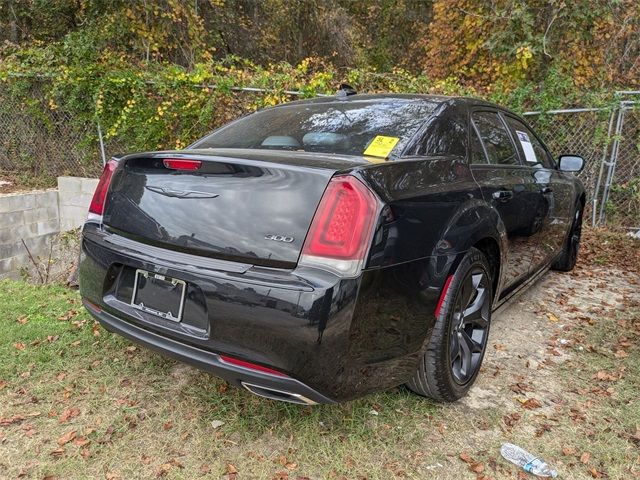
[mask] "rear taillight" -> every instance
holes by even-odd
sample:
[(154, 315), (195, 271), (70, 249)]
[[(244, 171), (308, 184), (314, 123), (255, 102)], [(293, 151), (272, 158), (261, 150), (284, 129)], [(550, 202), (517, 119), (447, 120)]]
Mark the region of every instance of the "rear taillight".
[(303, 266), (312, 266), (324, 269), (343, 276), (356, 276), (364, 265), (378, 214), (378, 203), (376, 198), (366, 186), (353, 176), (339, 176), (333, 178), (328, 184), (314, 217), (302, 251), (299, 264)]
[(176, 170), (197, 170), (202, 166), (202, 161), (198, 160), (184, 159), (164, 159), (163, 163), (166, 168)]
[(104, 210), (108, 190), (114, 172), (118, 164), (116, 160), (113, 159), (108, 161), (104, 168), (98, 183), (89, 207), (89, 220), (97, 220), (101, 221)]

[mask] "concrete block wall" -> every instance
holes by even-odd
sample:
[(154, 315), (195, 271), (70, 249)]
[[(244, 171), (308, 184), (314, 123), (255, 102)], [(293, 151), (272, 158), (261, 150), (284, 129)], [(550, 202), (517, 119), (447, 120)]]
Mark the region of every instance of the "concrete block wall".
[(95, 179), (76, 177), (58, 177), (58, 200), (60, 216), (60, 231), (64, 232), (82, 226), (87, 216), (88, 208), (99, 179)]
[(24, 244), (23, 240), (34, 258), (40, 257), (40, 260), (46, 262), (52, 243), (56, 244), (60, 233), (82, 226), (86, 218), (89, 205), (98, 180), (94, 179), (74, 177), (58, 177), (58, 189), (0, 195), (0, 278), (19, 278), (21, 269), (33, 267)]
[(31, 254), (35, 257), (47, 253), (51, 243), (60, 231), (60, 221), (57, 190), (48, 190), (25, 193), (8, 194), (0, 196), (0, 277), (19, 277), (21, 267), (28, 267), (30, 262), (27, 250), (23, 244), (23, 239)]

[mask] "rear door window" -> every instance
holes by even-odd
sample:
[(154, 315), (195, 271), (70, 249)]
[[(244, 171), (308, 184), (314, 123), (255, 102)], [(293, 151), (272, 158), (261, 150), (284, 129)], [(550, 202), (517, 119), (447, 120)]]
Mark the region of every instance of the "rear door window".
[(536, 167), (553, 168), (554, 164), (548, 152), (534, 133), (521, 121), (509, 115), (505, 115), (505, 120), (512, 130), (518, 148), (526, 166)]
[(481, 142), (477, 132), (474, 126), (471, 126), (470, 133), (470, 164), (489, 164), (486, 156)]
[(477, 112), (473, 113), (472, 118), (473, 122), (477, 129), (487, 154), (489, 163), (499, 165), (520, 165), (515, 147), (504, 123), (496, 112), (490, 112)]

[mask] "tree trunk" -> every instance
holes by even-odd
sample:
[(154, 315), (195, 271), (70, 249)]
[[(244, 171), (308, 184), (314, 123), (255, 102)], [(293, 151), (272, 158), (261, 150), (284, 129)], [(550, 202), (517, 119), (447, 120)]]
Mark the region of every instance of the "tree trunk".
[(18, 29), (17, 18), (15, 13), (13, 0), (9, 0), (8, 10), (9, 8), (9, 14), (11, 19), (9, 23), (10, 39), (11, 43), (18, 44)]

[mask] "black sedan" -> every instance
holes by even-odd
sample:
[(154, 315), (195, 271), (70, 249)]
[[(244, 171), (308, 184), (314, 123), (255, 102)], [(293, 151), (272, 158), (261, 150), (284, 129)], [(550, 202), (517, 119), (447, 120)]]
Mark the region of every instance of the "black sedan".
[(417, 393), (441, 401), (454, 401), (466, 394), (478, 375), (487, 344), (492, 312), (550, 268), (570, 271), (576, 262), (585, 196), (584, 188), (571, 172), (580, 171), (584, 160), (573, 155), (553, 159), (545, 145), (522, 118), (496, 105), (474, 99), (419, 95), (342, 95), (294, 102), (252, 113), (217, 130), (184, 150), (136, 153), (109, 161), (99, 182), (83, 232), (79, 280), (84, 306), (108, 330), (212, 373), (263, 397), (298, 403), (333, 403), (404, 384)]

